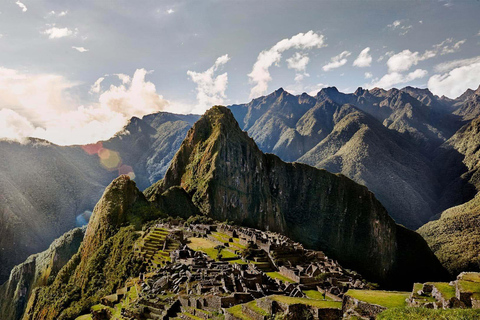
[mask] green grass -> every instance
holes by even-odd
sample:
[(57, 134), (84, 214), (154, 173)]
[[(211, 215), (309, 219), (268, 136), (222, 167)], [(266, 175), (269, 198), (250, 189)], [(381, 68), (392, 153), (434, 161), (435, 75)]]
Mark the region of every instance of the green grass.
[(258, 306), (256, 301), (254, 300), (250, 302), (245, 305), (249, 306), (247, 307), (259, 314), (265, 316), (269, 316), (269, 313), (263, 309)]
[(243, 320), (249, 320), (251, 319), (244, 314), (243, 315), (242, 309), (242, 305), (237, 305), (233, 307), (227, 309), (227, 311), (236, 317)]
[[(317, 300), (324, 300), (323, 295), (322, 293), (316, 290), (304, 290), (302, 291), (308, 298), (312, 299)], [(334, 301), (326, 295), (325, 298), (325, 300), (330, 301)]]
[(203, 319), (192, 314), (185, 312), (181, 313), (192, 319), (197, 320), (203, 320)]
[(228, 262), (232, 264), (238, 263), (239, 264), (246, 264), (248, 263), (241, 259), (237, 259), (235, 260), (229, 260)]
[(480, 282), (480, 273), (477, 273), (470, 272), (463, 274), (460, 279), (461, 280), (476, 282)]
[(270, 297), (272, 300), (290, 305), (293, 304), (302, 304), (307, 305), (318, 308), (334, 308), (341, 309), (342, 305), (342, 302), (330, 301), (317, 300), (306, 298), (305, 298), (290, 297), (286, 296), (275, 295)]
[(480, 319), (480, 309), (438, 309), (414, 308), (408, 307), (406, 308), (395, 308), (389, 309), (379, 314), (377, 317), (378, 320), (475, 320)]
[(88, 315), (83, 315), (76, 318), (75, 320), (91, 320), (93, 319), (91, 314), (86, 314)]
[(458, 282), (459, 289), (464, 292), (469, 292), (473, 293), (473, 296), (472, 297), (476, 299), (480, 299), (480, 283), (476, 282), (460, 280)]
[(278, 272), (267, 272), (266, 275), (273, 279), (278, 279), (284, 282), (293, 283), (295, 283), (296, 282), (291, 279), (282, 275)]
[[(189, 238), (190, 243), (188, 245), (192, 250), (205, 252), (209, 257), (215, 260), (217, 260), (218, 256), (218, 250), (214, 248), (219, 245), (215, 243), (214, 242), (207, 239), (201, 238)], [(223, 258), (238, 258), (238, 256), (229, 250), (225, 249), (222, 249), (221, 253)]]
[(404, 300), (410, 296), (410, 292), (380, 291), (382, 290), (350, 290), (345, 294), (357, 299), (368, 303), (375, 304), (388, 308), (392, 308), (405, 307), (407, 302)]
[(440, 282), (431, 282), (427, 284), (429, 284), (434, 285), (441, 294), (443, 297), (443, 298), (447, 300), (455, 296), (455, 288), (454, 286), (450, 286), (448, 283)]

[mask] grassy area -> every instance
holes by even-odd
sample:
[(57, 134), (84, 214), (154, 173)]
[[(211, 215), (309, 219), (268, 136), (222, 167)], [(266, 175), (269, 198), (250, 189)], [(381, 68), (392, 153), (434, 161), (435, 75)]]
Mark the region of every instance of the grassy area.
[(258, 306), (256, 300), (254, 300), (248, 303), (247, 304), (248, 308), (249, 308), (259, 314), (265, 316), (269, 316), (269, 313), (263, 309)]
[[(304, 290), (302, 291), (308, 298), (312, 299), (317, 300), (324, 300), (323, 295), (322, 293), (316, 290)], [(327, 296), (325, 296), (325, 300), (329, 301), (333, 301), (332, 299)]]
[(192, 314), (185, 312), (183, 314), (192, 319), (197, 320), (203, 320), (203, 319)]
[(455, 296), (455, 288), (454, 286), (450, 286), (448, 283), (440, 282), (432, 282), (428, 283), (436, 287), (439, 292), (441, 293), (445, 300), (446, 299), (447, 300)]
[(86, 314), (88, 315), (83, 315), (76, 318), (75, 320), (91, 320), (93, 319), (91, 314)]
[(266, 273), (270, 278), (274, 279), (278, 279), (285, 282), (291, 283), (295, 283), (296, 282), (291, 279), (282, 275), (278, 272), (268, 272)]
[(243, 314), (242, 309), (242, 305), (237, 305), (233, 307), (227, 309), (227, 311), (236, 317), (243, 320), (250, 320), (250, 318)]
[(413, 308), (407, 307), (409, 308), (395, 308), (389, 309), (379, 314), (377, 317), (378, 320), (473, 320), (480, 319), (480, 309), (439, 309)]
[(238, 263), (239, 264), (246, 264), (248, 263), (241, 259), (237, 259), (235, 260), (229, 260), (228, 262), (232, 264)]
[(480, 283), (476, 282), (460, 280), (458, 281), (458, 285), (461, 291), (474, 293), (472, 297), (476, 299), (480, 299)]
[[(207, 239), (201, 238), (189, 238), (190, 243), (188, 245), (192, 250), (205, 252), (209, 257), (215, 260), (217, 260), (218, 256), (218, 250), (214, 248), (219, 245)], [(225, 258), (237, 258), (238, 256), (229, 250), (225, 249), (222, 249), (221, 253), (224, 259)]]
[(409, 297), (410, 293), (411, 292), (380, 291), (382, 290), (350, 290), (345, 294), (357, 299), (368, 303), (375, 304), (388, 308), (392, 308), (405, 307), (406, 303), (405, 299)]
[(469, 273), (471, 272), (462, 274), (460, 281), (461, 280), (476, 282), (480, 282), (480, 273)]
[(342, 302), (330, 301), (317, 300), (306, 298), (289, 297), (287, 296), (274, 295), (274, 296), (269, 297), (277, 302), (284, 303), (289, 305), (294, 304), (302, 304), (307, 305), (318, 308), (334, 308), (341, 309), (342, 305)]

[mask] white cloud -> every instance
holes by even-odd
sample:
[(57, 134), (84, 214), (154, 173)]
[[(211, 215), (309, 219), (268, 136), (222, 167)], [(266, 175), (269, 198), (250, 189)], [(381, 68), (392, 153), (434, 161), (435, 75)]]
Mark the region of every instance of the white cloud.
[(296, 83), (296, 84), (286, 87), (285, 90), (290, 93), (295, 95), (299, 95), (305, 92), (309, 95), (311, 96), (315, 96), (321, 89), (330, 86), (327, 84), (319, 83), (315, 85), (310, 85), (304, 86), (300, 83)]
[(19, 0), (15, 2), (20, 8), (21, 8), (22, 12), (26, 12), (28, 9), (25, 4), (21, 2)]
[(309, 58), (307, 54), (303, 54), (298, 52), (296, 52), (292, 57), (286, 60), (287, 64), (288, 64), (288, 68), (296, 70), (298, 72), (305, 72), (307, 64), (309, 63)]
[(165, 12), (167, 12), (167, 14), (171, 14), (175, 12), (173, 9), (169, 9)]
[(347, 63), (347, 59), (346, 58), (351, 55), (351, 52), (347, 51), (343, 51), (343, 52), (336, 56), (332, 57), (330, 62), (322, 67), (322, 68), (324, 71), (328, 71), (333, 69), (338, 68), (346, 64)]
[(123, 84), (127, 84), (131, 82), (131, 77), (125, 74), (119, 73), (120, 74), (115, 74), (119, 79), (120, 80), (121, 80)]
[(366, 85), (367, 88), (379, 87), (387, 89), (392, 88), (394, 85), (406, 83), (424, 77), (429, 73), (425, 70), (421, 69), (416, 69), (416, 70), (407, 74), (406, 75), (398, 72), (392, 72), (385, 75), (379, 80), (376, 80), (371, 83)]
[(399, 35), (404, 35), (408, 33), (413, 27), (412, 25), (406, 25), (404, 20), (396, 20), (391, 24), (387, 25), (387, 27), (393, 30), (397, 30), (400, 31)]
[(444, 54), (454, 53), (460, 50), (460, 46), (464, 44), (466, 41), (466, 39), (458, 41), (452, 45), (448, 45), (454, 42), (454, 38), (448, 38), (442, 42), (438, 44), (433, 46), (434, 47), (436, 51), (440, 53), (440, 55), (446, 55)]
[(309, 76), (309, 75), (306, 71), (306, 67), (308, 64), (310, 59), (309, 58), (307, 54), (303, 53), (296, 52), (293, 56), (286, 60), (289, 69), (293, 69), (296, 71), (295, 80), (297, 82), (301, 82), (304, 78)]
[(197, 86), (197, 105), (190, 111), (193, 113), (203, 113), (214, 105), (223, 104), (226, 97), (225, 93), (228, 83), (228, 75), (226, 72), (215, 77), (215, 72), (230, 60), (227, 53), (217, 59), (214, 65), (202, 73), (189, 70), (186, 73)]
[(251, 89), (250, 98), (259, 96), (265, 93), (268, 88), (268, 84), (272, 79), (270, 75), (269, 68), (273, 65), (278, 65), (282, 57), (282, 53), (287, 50), (291, 49), (304, 50), (314, 48), (320, 48), (325, 46), (324, 41), (324, 36), (317, 34), (312, 31), (308, 31), (307, 33), (300, 33), (288, 39), (288, 38), (282, 40), (276, 43), (274, 46), (267, 50), (260, 52), (250, 74), (248, 74), (250, 81), (255, 86)]
[(370, 49), (371, 48), (367, 47), (361, 51), (359, 55), (355, 60), (353, 63), (353, 66), (360, 67), (368, 67), (371, 65), (372, 59), (371, 55), (369, 53)]
[(477, 36), (480, 36), (480, 29), (477, 34)]
[[(463, 60), (464, 64), (449, 71), (449, 73), (432, 75), (428, 82), (428, 88), (435, 94), (440, 96), (444, 95), (451, 98), (456, 98), (466, 91), (468, 88), (475, 89), (480, 85), (480, 57), (477, 57), (478, 61), (476, 62), (465, 64), (467, 60)], [(462, 60), (457, 60), (458, 63)], [(452, 67), (455, 64), (451, 64)], [(456, 64), (460, 65), (460, 63)]]
[(83, 47), (80, 47), (72, 46), (73, 49), (77, 50), (77, 51), (82, 53), (86, 52), (90, 51), (89, 50)]
[(388, 59), (387, 64), (389, 72), (401, 72), (409, 70), (412, 66), (416, 65), (421, 61), (434, 57), (436, 54), (436, 52), (427, 50), (423, 55), (418, 52), (412, 52), (409, 50), (403, 50), (402, 52), (395, 54)]
[(105, 79), (105, 77), (99, 77), (91, 87), (90, 91), (88, 92), (93, 93), (99, 93), (101, 89), (101, 84)]
[(64, 37), (72, 36), (74, 33), (73, 31), (66, 27), (64, 28), (59, 28), (54, 26), (42, 32), (44, 34), (49, 36), (49, 39), (63, 38)]
[(364, 77), (365, 75), (365, 79), (368, 79), (373, 78), (373, 74), (369, 72), (365, 72)]
[(7, 139), (11, 140), (22, 141), (26, 137), (31, 136), (35, 129), (33, 125), (25, 118), (14, 111), (10, 109), (5, 108), (0, 110), (0, 139)]
[(66, 16), (68, 14), (68, 10), (63, 11), (59, 12), (53, 11), (53, 10), (49, 12), (47, 16), (51, 16), (62, 17)]
[(480, 56), (476, 56), (478, 57), (468, 58), (470, 59), (464, 59), (454, 60), (442, 63), (439, 64), (434, 67), (435, 72), (444, 73), (459, 67), (467, 66), (472, 64), (479, 63), (480, 61)]
[(68, 95), (68, 90), (78, 84), (72, 83), (59, 75), (41, 74), (26, 74), (10, 69), (0, 68), (0, 137), (21, 140), (25, 137), (32, 136), (48, 140), (58, 144), (83, 144), (108, 139), (121, 129), (133, 115), (138, 117), (163, 110), (169, 104), (163, 97), (157, 94), (154, 84), (145, 80), (147, 71), (143, 69), (136, 70), (129, 86), (122, 84), (118, 86), (112, 85), (105, 91), (100, 91), (99, 101), (89, 106), (80, 105), (78, 100)]

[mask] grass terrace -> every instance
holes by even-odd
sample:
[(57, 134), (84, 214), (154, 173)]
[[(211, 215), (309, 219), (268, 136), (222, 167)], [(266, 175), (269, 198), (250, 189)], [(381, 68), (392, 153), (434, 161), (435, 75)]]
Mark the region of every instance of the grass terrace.
[(377, 316), (377, 320), (475, 320), (480, 319), (480, 309), (436, 309), (416, 308), (408, 307), (406, 308), (395, 308), (389, 309), (381, 313)]
[(237, 318), (243, 320), (252, 320), (244, 314), (242, 310), (242, 305), (238, 304), (240, 305), (237, 305), (227, 309), (227, 313), (228, 312)]
[(316, 290), (305, 290), (301, 291), (310, 299), (327, 301), (333, 301), (331, 298), (326, 295), (324, 300), (323, 295), (322, 293)]
[(410, 296), (410, 292), (383, 291), (379, 290), (350, 290), (345, 294), (351, 297), (365, 302), (378, 305), (383, 306), (387, 308), (398, 308), (407, 306), (406, 299)]
[(427, 284), (429, 284), (433, 285), (440, 292), (444, 299), (448, 300), (449, 299), (453, 297), (455, 297), (455, 287), (450, 285), (448, 284), (450, 283), (438, 282), (431, 282)]
[(266, 272), (267, 276), (268, 276), (273, 279), (277, 279), (282, 281), (285, 282), (291, 283), (295, 283), (296, 282), (289, 278), (284, 276), (278, 272)]
[(274, 295), (269, 298), (280, 303), (284, 303), (289, 305), (294, 304), (302, 304), (318, 308), (332, 308), (341, 309), (342, 307), (342, 302), (333, 301), (317, 300), (306, 298), (290, 297), (286, 296)]
[[(214, 242), (207, 239), (201, 238), (195, 238), (193, 237), (188, 239), (190, 242), (188, 245), (192, 250), (205, 252), (211, 259), (218, 260), (218, 250), (214, 248), (219, 245)], [(221, 253), (223, 258), (231, 259), (239, 257), (228, 249), (222, 249), (220, 253)], [(236, 259), (229, 262), (237, 262), (237, 259)]]
[(458, 280), (458, 284), (459, 288), (462, 292), (469, 292), (473, 293), (472, 297), (476, 299), (480, 299), (480, 283), (478, 282), (468, 281), (462, 280)]

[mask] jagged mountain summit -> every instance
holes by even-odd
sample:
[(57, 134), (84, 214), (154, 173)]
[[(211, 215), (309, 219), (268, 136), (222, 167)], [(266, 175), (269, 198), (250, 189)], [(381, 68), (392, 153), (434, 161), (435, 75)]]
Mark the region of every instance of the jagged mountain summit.
[(145, 191), (147, 198), (151, 199), (177, 185), (185, 190), (202, 213), (219, 220), (229, 220), (243, 225), (280, 232), (310, 247), (323, 250), (346, 265), (353, 266), (366, 276), (388, 285), (399, 285), (403, 282), (426, 276), (442, 278), (446, 274), (438, 261), (418, 234), (395, 224), (385, 209), (369, 190), (342, 175), (337, 175), (299, 163), (284, 163), (276, 155), (262, 153), (251, 138), (241, 130), (230, 110), (224, 107), (213, 107), (192, 127), (163, 179)]

